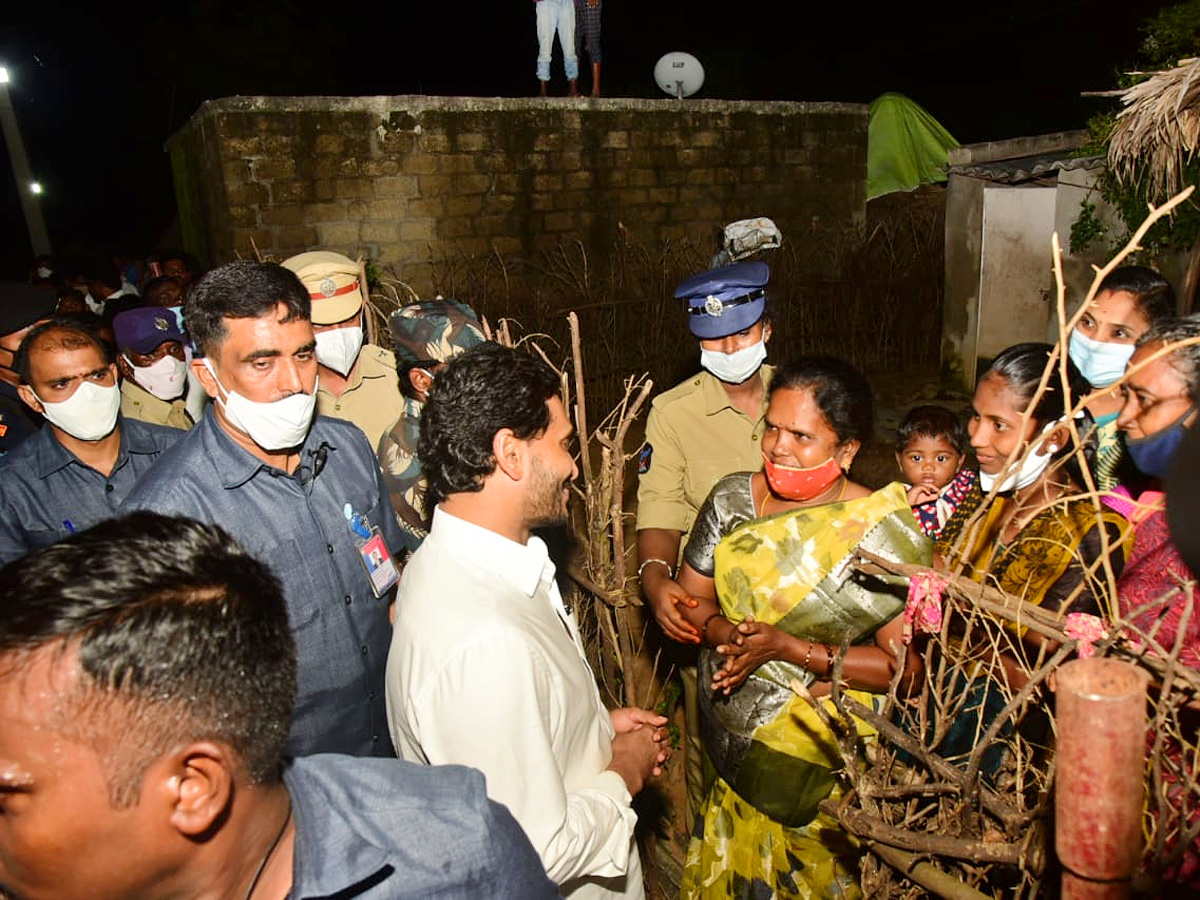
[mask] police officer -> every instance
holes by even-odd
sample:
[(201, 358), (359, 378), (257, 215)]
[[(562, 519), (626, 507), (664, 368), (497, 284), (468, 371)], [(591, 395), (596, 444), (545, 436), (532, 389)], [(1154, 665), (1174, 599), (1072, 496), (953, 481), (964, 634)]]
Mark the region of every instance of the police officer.
[(425, 483), (417, 453), (421, 413), (429, 390), (437, 373), (447, 361), (485, 340), (481, 323), (471, 308), (452, 299), (417, 302), (393, 312), (389, 322), (404, 402), (403, 412), (378, 442), (378, 459), (408, 551), (415, 551), (428, 533), (428, 520), (423, 498)]
[(381, 436), (401, 413), (403, 407), (393, 354), (386, 349), (364, 342), (364, 298), (359, 263), (341, 254), (329, 251), (310, 251), (287, 259), (281, 264), (296, 273), (312, 299), (312, 324), (317, 343), (318, 374), (317, 409), (318, 414), (350, 421), (365, 433), (372, 448), (377, 447)]
[(183, 430), (189, 430), (194, 423), (186, 408), (184, 396), (188, 389), (188, 358), (185, 348), (187, 339), (172, 312), (156, 305), (122, 311), (113, 319), (113, 333), (118, 352), (117, 363), (121, 376), (121, 414), (125, 417)]
[[(761, 441), (771, 367), (763, 365), (772, 328), (765, 315), (769, 266), (756, 260), (718, 268), (688, 278), (677, 287), (674, 297), (686, 300), (689, 330), (699, 339), (702, 372), (654, 398), (647, 422), (646, 443), (640, 458), (637, 520), (640, 585), (666, 635), (694, 647), (702, 638), (680, 614), (677, 605), (694, 603), (674, 580), (682, 550), (700, 507), (716, 482), (729, 473), (761, 469)], [(688, 733), (686, 761), (689, 815), (695, 814), (703, 799), (695, 666), (682, 669)]]

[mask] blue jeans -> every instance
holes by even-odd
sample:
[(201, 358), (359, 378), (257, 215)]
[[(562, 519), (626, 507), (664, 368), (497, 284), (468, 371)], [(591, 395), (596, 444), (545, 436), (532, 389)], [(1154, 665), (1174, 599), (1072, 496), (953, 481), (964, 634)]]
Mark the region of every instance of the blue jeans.
[(578, 79), (578, 61), (575, 48), (575, 9), (573, 0), (538, 0), (535, 4), (537, 32), (539, 48), (537, 60), (537, 78), (541, 81), (549, 81), (554, 36), (557, 30), (560, 45), (563, 51), (566, 76), (568, 80)]

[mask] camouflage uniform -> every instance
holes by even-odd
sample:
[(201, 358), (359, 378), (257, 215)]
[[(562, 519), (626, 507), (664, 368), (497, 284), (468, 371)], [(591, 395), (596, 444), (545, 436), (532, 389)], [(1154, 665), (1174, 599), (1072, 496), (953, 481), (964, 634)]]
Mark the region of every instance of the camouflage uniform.
[[(485, 340), (477, 315), (468, 307), (451, 299), (413, 303), (393, 313), (390, 322), (398, 371), (413, 363), (443, 363)], [(428, 534), (428, 517), (424, 502), (425, 481), (417, 453), (422, 402), (406, 396), (401, 416), (383, 433), (377, 448), (377, 457), (407, 549), (413, 552)]]

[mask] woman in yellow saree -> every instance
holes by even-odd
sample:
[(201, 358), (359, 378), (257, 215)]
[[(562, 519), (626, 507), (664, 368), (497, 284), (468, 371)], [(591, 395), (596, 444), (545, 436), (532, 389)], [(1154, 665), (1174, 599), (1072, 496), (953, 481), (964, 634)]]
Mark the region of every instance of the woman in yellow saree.
[(686, 549), (679, 582), (694, 598), (682, 611), (707, 646), (701, 652), (700, 675), (712, 687), (702, 698), (702, 733), (718, 775), (697, 818), (683, 879), (682, 897), (727, 898), (858, 897), (857, 847), (816, 805), (835, 792), (841, 761), (831, 735), (809, 705), (791, 692), (789, 683), (797, 678), (829, 706), (829, 677), (843, 640), (851, 644), (842, 661), (842, 677), (860, 701), (872, 705), (900, 668), (909, 679), (919, 671), (919, 661), (902, 643), (904, 591), (864, 576), (849, 565), (858, 547), (895, 560), (929, 564), (932, 550), (911, 512), (903, 488), (896, 483), (874, 493), (848, 479), (846, 472), (872, 427), (870, 386), (855, 368), (835, 359), (808, 357), (780, 368), (771, 382), (763, 445), (764, 470), (731, 474), (717, 483), (700, 513)]

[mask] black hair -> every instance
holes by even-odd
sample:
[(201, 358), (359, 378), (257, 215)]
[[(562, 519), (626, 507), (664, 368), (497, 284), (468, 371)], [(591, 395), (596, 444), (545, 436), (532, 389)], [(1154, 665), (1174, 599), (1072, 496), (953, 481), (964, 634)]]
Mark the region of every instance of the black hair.
[(99, 525), (9, 563), (0, 570), (0, 655), (15, 662), (0, 677), (21, 671), (33, 652), (50, 647), (74, 655), (81, 677), (59, 727), (104, 750), (112, 805), (123, 808), (136, 803), (147, 767), (171, 749), (191, 740), (215, 740), (227, 746), (239, 757), (254, 784), (278, 783), (297, 689), (296, 655), (281, 587), (267, 566), (251, 557), (218, 526), (140, 511)]
[(960, 456), (965, 454), (968, 443), (968, 435), (964, 419), (948, 408), (938, 405), (921, 405), (909, 411), (897, 429), (895, 447), (896, 453), (903, 453), (910, 442), (916, 437), (944, 438)]
[(781, 389), (811, 390), (815, 401), (825, 420), (837, 437), (839, 444), (854, 439), (865, 445), (869, 442), (873, 433), (873, 401), (871, 387), (866, 377), (854, 366), (838, 358), (823, 356), (802, 356), (776, 369), (768, 390), (768, 399)]
[(195, 276), (199, 276), (203, 270), (197, 258), (193, 255), (185, 251), (176, 249), (172, 249), (158, 254), (158, 260), (164, 267), (166, 263), (174, 260), (183, 263), (185, 270)]
[[(1050, 360), (1053, 348), (1050, 344), (1030, 342), (1010, 346), (995, 357), (991, 365), (979, 380), (993, 374), (1003, 379), (1018, 399), (1018, 411), (1025, 414)], [(1054, 360), (1055, 370), (1050, 376), (1037, 404), (1029, 413), (1037, 434), (1048, 424), (1063, 420), (1076, 402), (1092, 391), (1091, 385), (1068, 357), (1066, 361), (1068, 394), (1064, 393), (1062, 381), (1058, 371), (1059, 359)], [(1098, 439), (1091, 414), (1085, 409), (1080, 412), (1076, 427), (1083, 440), (1082, 452), (1089, 467), (1094, 468)], [(1070, 442), (1056, 453), (1055, 459), (1070, 455), (1065, 468), (1077, 485), (1084, 483)]]
[(1113, 270), (1101, 283), (1097, 291), (1125, 292), (1134, 296), (1136, 307), (1151, 326), (1162, 319), (1177, 315), (1176, 295), (1170, 283), (1155, 270), (1141, 266), (1124, 266)]
[(273, 313), (278, 304), (284, 304), (287, 311), (284, 322), (311, 318), (311, 302), (310, 295), (294, 272), (274, 263), (262, 263), (250, 260), (239, 260), (218, 267), (208, 272), (192, 285), (188, 292), (184, 307), (185, 326), (201, 356), (212, 356), (226, 336), (224, 318), (259, 318)]
[(508, 427), (519, 440), (531, 440), (546, 432), (550, 419), (548, 402), (560, 392), (560, 378), (549, 365), (532, 355), (489, 342), (478, 345), (451, 360), (436, 378), (421, 416), (418, 455), (427, 479), (426, 508), (430, 510), (450, 494), (481, 491), (484, 479), (496, 469), (492, 442), (497, 432)]
[(26, 334), (14, 355), (13, 369), (17, 374), (22, 384), (29, 385), (31, 376), (30, 356), (35, 344), (41, 342), (47, 334), (58, 335), (58, 346), (67, 349), (77, 349), (89, 346), (97, 347), (106, 366), (113, 362), (113, 355), (108, 344), (102, 340), (97, 331), (77, 316), (56, 316), (37, 325)]
[[(1200, 338), (1200, 313), (1194, 313), (1188, 316), (1161, 320), (1154, 325), (1138, 341), (1138, 347), (1154, 342), (1160, 342), (1167, 344)], [(1184, 382), (1189, 396), (1194, 404), (1200, 404), (1200, 344), (1193, 344), (1180, 347), (1164, 357)]]
[(162, 275), (151, 279), (143, 286), (141, 294), (147, 305), (161, 305), (154, 299), (154, 295), (172, 282), (182, 289), (183, 285), (178, 277), (166, 275)]

